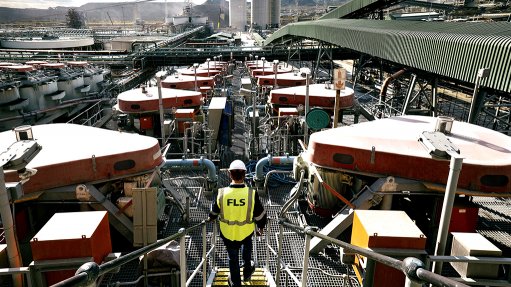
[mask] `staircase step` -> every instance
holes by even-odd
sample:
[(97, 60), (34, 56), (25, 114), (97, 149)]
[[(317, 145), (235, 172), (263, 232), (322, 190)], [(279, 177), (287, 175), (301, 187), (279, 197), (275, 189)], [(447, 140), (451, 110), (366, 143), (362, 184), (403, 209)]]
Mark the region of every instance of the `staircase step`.
[[(248, 282), (242, 282), (242, 286), (246, 286), (263, 287), (267, 287), (268, 285), (269, 284), (265, 281), (252, 281), (252, 280)], [(217, 281), (213, 282), (211, 286), (213, 287), (218, 286), (228, 286), (228, 282), (226, 281), (222, 281), (216, 282)]]
[[(266, 281), (266, 277), (264, 275), (256, 276), (253, 275), (250, 281)], [(215, 278), (215, 281), (227, 281), (228, 276), (220, 276), (219, 278), (218, 274)]]
[[(252, 276), (250, 281), (242, 282), (242, 286), (264, 287), (268, 287), (269, 285), (263, 268), (257, 268)], [(213, 287), (228, 286), (228, 277), (230, 273), (228, 268), (218, 268), (215, 277), (211, 286)], [(242, 276), (243, 269), (244, 268), (240, 268), (240, 273)]]
[[(223, 268), (217, 268), (217, 272), (226, 271), (224, 272), (229, 272), (229, 268), (221, 267)], [(262, 268), (256, 268), (255, 272), (264, 272), (264, 269)], [(241, 272), (243, 269), (244, 268), (240, 268)]]
[[(228, 271), (218, 271), (216, 275), (217, 276), (227, 276), (231, 273)], [(258, 271), (254, 272), (252, 276), (264, 276), (264, 272), (262, 271)], [(241, 272), (240, 270), (240, 274), (243, 274), (242, 270)]]

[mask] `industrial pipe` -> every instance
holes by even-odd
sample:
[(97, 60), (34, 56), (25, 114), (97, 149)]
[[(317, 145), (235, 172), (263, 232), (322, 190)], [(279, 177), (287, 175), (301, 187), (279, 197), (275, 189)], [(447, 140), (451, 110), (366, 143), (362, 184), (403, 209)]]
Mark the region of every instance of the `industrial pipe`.
[[(249, 114), (252, 110), (253, 112), (254, 107), (253, 106), (248, 106), (245, 110), (245, 116), (248, 117), (249, 117)], [(255, 108), (256, 108), (260, 110), (262, 110), (266, 108), (266, 105), (256, 105)]]
[(273, 157), (269, 154), (268, 156), (259, 160), (256, 165), (256, 173), (254, 179), (256, 182), (260, 182), (264, 181), (265, 178), (263, 168), (264, 170), (264, 166), (268, 164), (273, 165), (286, 165), (293, 164), (294, 160), (297, 156), (287, 156)]
[[(463, 159), (455, 154), (451, 154), (450, 169), (444, 197), (440, 222), (435, 249), (435, 256), (444, 255), (446, 247), (447, 238), (450, 231), (448, 231), (452, 213), (452, 210), (455, 198), (459, 176), (462, 168)], [(432, 268), (434, 273), (441, 274), (442, 266), (442, 262), (437, 262), (435, 261)]]
[[(0, 212), (2, 220), (4, 230), (5, 234), (5, 238), (7, 245), (7, 255), (10, 268), (17, 268), (22, 267), (22, 263), (20, 251), (18, 245), (16, 238), (14, 223), (10, 206), (7, 190), (5, 183), (3, 164), (0, 167)], [(19, 287), (23, 287), (23, 278), (21, 274), (13, 274), (12, 277), (14, 286)]]
[(198, 167), (206, 167), (208, 170), (208, 181), (214, 183), (218, 181), (216, 170), (216, 168), (214, 164), (211, 160), (207, 159), (201, 157), (200, 159), (166, 159), (160, 169), (169, 169), (178, 167), (181, 168), (185, 168), (194, 169)]
[(398, 78), (404, 74), (407, 70), (406, 68), (403, 68), (385, 79), (384, 83), (382, 85), (380, 92), (380, 99), (379, 104), (381, 104), (383, 98), (384, 99), (385, 99), (388, 87), (392, 81)]

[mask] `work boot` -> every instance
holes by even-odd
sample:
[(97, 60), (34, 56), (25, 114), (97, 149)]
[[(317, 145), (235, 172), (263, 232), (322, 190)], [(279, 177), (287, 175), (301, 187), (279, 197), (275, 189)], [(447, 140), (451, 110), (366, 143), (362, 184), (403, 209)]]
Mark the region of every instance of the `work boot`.
[(251, 266), (244, 266), (243, 271), (243, 275), (245, 283), (246, 281), (250, 281), (251, 277), (254, 273), (255, 271), (255, 267), (253, 262), (251, 260), (250, 265)]
[(228, 279), (227, 283), (228, 281), (228, 286), (231, 287), (241, 287), (241, 284), (240, 286), (234, 285), (234, 284), (231, 279), (230, 275), (229, 274)]

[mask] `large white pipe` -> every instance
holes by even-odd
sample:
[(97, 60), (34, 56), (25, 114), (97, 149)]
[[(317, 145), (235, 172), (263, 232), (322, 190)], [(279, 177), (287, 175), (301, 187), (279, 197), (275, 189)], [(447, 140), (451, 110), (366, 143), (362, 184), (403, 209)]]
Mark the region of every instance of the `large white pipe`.
[[(440, 256), (444, 255), (448, 233), (449, 226), (451, 218), (453, 205), (455, 197), (459, 176), (462, 166), (463, 158), (451, 154), (450, 166), (450, 170), (448, 180), (444, 197), (441, 216), (440, 220), (440, 224), (436, 242), (435, 253), (436, 256), (440, 255)], [(438, 274), (441, 274), (442, 266), (442, 262), (433, 262), (433, 271)]]
[[(22, 266), (21, 257), (18, 246), (15, 233), (13, 220), (9, 202), (9, 200), (5, 183), (4, 172), (3, 168), (4, 167), (0, 166), (0, 217), (1, 215), (7, 246), (7, 252), (9, 264), (11, 268), (18, 268)], [(23, 279), (21, 274), (15, 274), (17, 275), (12, 275), (14, 284), (14, 286), (19, 287), (23, 287)]]

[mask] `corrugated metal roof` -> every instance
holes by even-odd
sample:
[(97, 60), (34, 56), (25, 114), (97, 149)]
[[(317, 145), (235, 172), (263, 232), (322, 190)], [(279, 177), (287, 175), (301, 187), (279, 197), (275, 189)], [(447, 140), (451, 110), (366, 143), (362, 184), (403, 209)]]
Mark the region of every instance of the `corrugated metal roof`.
[(296, 36), (319, 40), (407, 66), (470, 83), (474, 81), (479, 68), (491, 68), (490, 76), (482, 81), (482, 86), (511, 93), (511, 23), (505, 22), (481, 23), (431, 22), (391, 21), (356, 19), (328, 19), (289, 24), (276, 32), (266, 40), (265, 45), (276, 44), (278, 39), (283, 39)]
[(378, 8), (382, 9), (388, 7), (404, 0), (353, 0), (346, 3), (323, 15), (320, 19), (327, 19), (350, 18), (356, 18), (367, 14), (374, 11), (374, 8)]

